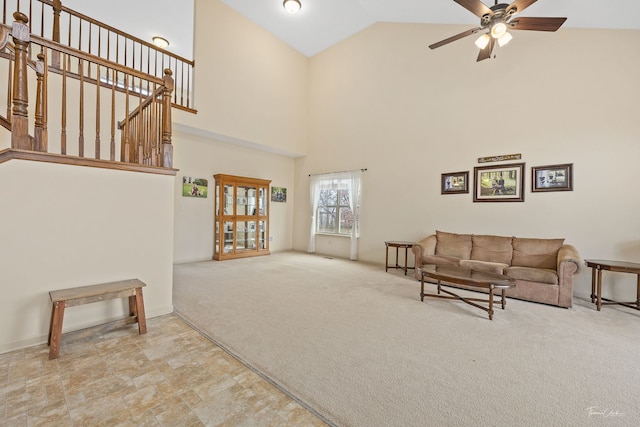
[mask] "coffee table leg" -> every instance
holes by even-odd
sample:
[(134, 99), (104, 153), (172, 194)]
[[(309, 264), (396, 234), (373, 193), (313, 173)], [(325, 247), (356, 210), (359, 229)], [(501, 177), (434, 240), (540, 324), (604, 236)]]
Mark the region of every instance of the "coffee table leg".
[(501, 292), (502, 304), (501, 303), (503, 311), (504, 310), (506, 305), (505, 292), (505, 291), (503, 288)]
[(422, 303), (424, 300), (424, 273), (421, 273), (421, 292), (420, 294)]

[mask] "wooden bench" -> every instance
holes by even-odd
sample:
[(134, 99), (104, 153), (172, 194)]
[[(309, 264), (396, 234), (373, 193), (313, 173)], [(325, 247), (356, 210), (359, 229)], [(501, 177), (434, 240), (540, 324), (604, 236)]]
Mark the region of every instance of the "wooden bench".
[(50, 296), (52, 303), (52, 310), (48, 341), (50, 348), (49, 359), (56, 359), (59, 355), (62, 332), (63, 319), (65, 308), (85, 304), (119, 298), (129, 298), (129, 308), (130, 316), (122, 320), (118, 320), (112, 323), (127, 324), (138, 323), (139, 334), (147, 333), (142, 287), (147, 285), (138, 279), (130, 279), (115, 282), (51, 291)]

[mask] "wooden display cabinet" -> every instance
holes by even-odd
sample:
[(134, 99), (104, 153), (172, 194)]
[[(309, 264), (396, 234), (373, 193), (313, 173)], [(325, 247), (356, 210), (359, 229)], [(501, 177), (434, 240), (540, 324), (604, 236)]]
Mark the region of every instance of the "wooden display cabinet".
[(214, 175), (215, 185), (214, 230), (214, 260), (222, 260), (264, 255), (269, 255), (269, 186), (271, 181), (259, 179), (221, 174)]

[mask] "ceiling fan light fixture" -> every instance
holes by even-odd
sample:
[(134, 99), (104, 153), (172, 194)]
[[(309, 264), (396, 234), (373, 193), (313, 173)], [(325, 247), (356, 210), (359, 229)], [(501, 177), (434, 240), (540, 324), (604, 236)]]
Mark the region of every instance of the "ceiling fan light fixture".
[(283, 6), (287, 12), (292, 13), (297, 13), (301, 8), (301, 4), (299, 0), (284, 0), (283, 5)]
[(508, 32), (506, 32), (503, 36), (498, 39), (498, 43), (500, 47), (504, 46), (510, 42), (513, 38), (513, 36)]
[(487, 34), (483, 34), (475, 41), (475, 45), (480, 49), (485, 49), (488, 44), (490, 41), (491, 37)]
[(499, 39), (504, 36), (507, 32), (507, 27), (505, 23), (503, 22), (498, 22), (492, 26), (491, 31), (491, 36), (496, 39)]

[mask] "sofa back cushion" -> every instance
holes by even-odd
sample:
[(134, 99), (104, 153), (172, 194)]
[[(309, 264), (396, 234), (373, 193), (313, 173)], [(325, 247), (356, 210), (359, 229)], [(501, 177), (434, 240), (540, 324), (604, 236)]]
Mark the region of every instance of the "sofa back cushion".
[(475, 260), (499, 263), (510, 265), (512, 260), (513, 250), (512, 242), (513, 238), (511, 237), (496, 236), (492, 235), (472, 235), (472, 244), (471, 259)]
[(437, 241), (435, 254), (439, 255), (456, 257), (462, 259), (469, 259), (471, 254), (472, 244), (471, 234), (459, 234), (436, 231), (436, 235)]
[(557, 270), (557, 260), (558, 252), (564, 243), (564, 239), (544, 239), (522, 238), (513, 237), (513, 257), (511, 265), (516, 266), (542, 268)]

